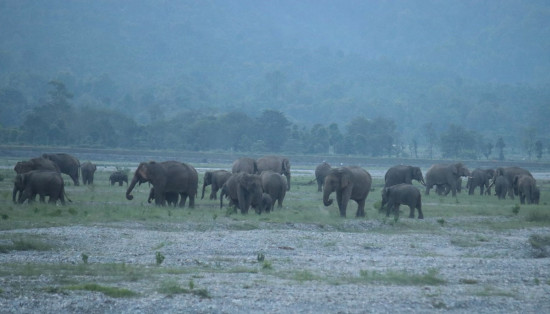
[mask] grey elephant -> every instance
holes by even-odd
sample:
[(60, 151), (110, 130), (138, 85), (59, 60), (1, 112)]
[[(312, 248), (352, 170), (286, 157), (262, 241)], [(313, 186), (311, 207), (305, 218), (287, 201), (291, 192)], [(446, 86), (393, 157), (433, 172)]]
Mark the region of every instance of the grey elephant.
[(88, 161), (85, 162), (81, 164), (81, 169), (83, 185), (87, 185), (93, 184), (94, 176), (96, 169), (97, 171), (97, 166), (94, 164)]
[(318, 192), (322, 192), (322, 188), (323, 188), (325, 177), (327, 176), (331, 169), (331, 165), (327, 162), (323, 162), (316, 167), (315, 172), (315, 176), (318, 187)]
[(514, 195), (513, 182), (515, 177), (520, 175), (524, 175), (531, 176), (532, 178), (532, 174), (527, 170), (523, 168), (512, 166), (514, 167), (500, 167), (495, 169), (495, 173), (494, 177), (500, 176), (504, 176), (504, 177), (507, 181), (508, 190), (508, 194), (511, 199), (514, 199)]
[(240, 210), (242, 214), (247, 214), (250, 207), (253, 207), (258, 214), (265, 210), (262, 206), (262, 196), (263, 192), (262, 188), (261, 179), (259, 175), (245, 173), (241, 172), (242, 173), (233, 174), (226, 182), (222, 188), (222, 191), (220, 195), (220, 208), (223, 207), (223, 195), (228, 197), (230, 205), (234, 205)]
[(252, 174), (259, 174), (258, 168), (256, 160), (253, 159), (248, 157), (241, 157), (233, 162), (232, 167), (232, 173), (234, 174), (242, 172)]
[(469, 176), (470, 174), (469, 170), (461, 163), (454, 163), (452, 164), (435, 164), (430, 167), (427, 172), (425, 177), (426, 187), (426, 195), (428, 195), (431, 188), (435, 185), (448, 185), (453, 197), (455, 197), (457, 192), (458, 184), (458, 179), (463, 176)]
[(413, 179), (419, 182), (423, 185), (425, 185), (424, 178), (421, 170), (419, 167), (407, 165), (397, 165), (392, 167), (386, 172), (385, 177), (385, 183), (384, 187), (387, 187), (402, 183), (411, 184)]
[(256, 161), (257, 163), (258, 170), (261, 174), (262, 171), (270, 170), (285, 176), (287, 181), (287, 190), (290, 190), (291, 175), (290, 164), (288, 158), (279, 156), (265, 156), (260, 158)]
[(278, 204), (278, 208), (282, 208), (282, 204), (286, 194), (287, 189), (286, 182), (285, 178), (281, 174), (271, 171), (263, 171), (260, 175), (262, 186), (263, 192), (269, 194), (272, 200), (271, 208), (275, 208), (274, 207), (276, 201)]
[(365, 215), (364, 209), (366, 199), (370, 191), (372, 180), (371, 175), (365, 170), (359, 167), (342, 167), (338, 168), (333, 168), (326, 177), (325, 179), (323, 195), (323, 204), (326, 206), (330, 206), (333, 202), (333, 200), (328, 198), (332, 192), (336, 192), (337, 202), (341, 217), (346, 217), (346, 211), (348, 203), (350, 199), (356, 201), (358, 205), (356, 217), (364, 217)]
[(497, 176), (494, 180), (493, 183), (495, 187), (495, 194), (498, 198), (499, 199), (505, 199), (509, 189), (509, 185), (508, 181), (504, 176), (500, 175), (501, 176)]
[[(170, 206), (172, 206), (176, 207), (178, 204), (179, 194), (176, 192), (166, 192), (164, 196), (167, 204)], [(148, 199), (148, 203), (151, 203), (155, 198), (155, 194), (154, 187), (150, 189), (150, 191)]]
[(519, 175), (514, 178), (513, 184), (514, 193), (519, 195), (521, 204), (525, 204), (526, 199), (528, 204), (539, 204), (540, 192), (536, 185), (536, 180), (532, 176), (526, 175)]
[(215, 171), (206, 171), (204, 175), (203, 180), (202, 194), (201, 199), (205, 198), (204, 197), (206, 185), (207, 186), (211, 185), (210, 199), (217, 199), (217, 192), (229, 178), (232, 175), (231, 172), (224, 170), (217, 170)]
[[(438, 195), (447, 196), (451, 190), (450, 187), (450, 185), (446, 184), (442, 184), (440, 185), (436, 185), (436, 192)], [(462, 184), (463, 182), (462, 177), (459, 177), (456, 182), (456, 189), (457, 193), (461, 193), (462, 189)]]
[(476, 188), (479, 187), (480, 189), (480, 195), (484, 195), (486, 188), (489, 195), (491, 194), (490, 186), (491, 188), (491, 180), (494, 176), (495, 170), (493, 169), (484, 169), (476, 168), (471, 174), (468, 179), (466, 186), (469, 195), (473, 195)]
[(118, 182), (119, 186), (122, 186), (124, 181), (126, 184), (128, 184), (128, 175), (124, 172), (120, 171), (116, 171), (112, 173), (109, 178), (111, 185), (113, 185)]
[(55, 204), (59, 200), (63, 206), (65, 203), (65, 197), (64, 182), (59, 172), (46, 170), (33, 170), (28, 172), (20, 174), (17, 174), (14, 182), (13, 195), (13, 200), (15, 203), (17, 193), (19, 193), (17, 203), (23, 203), (28, 200), (30, 202), (34, 201), (36, 195), (39, 195), (41, 203), (45, 201), (45, 197), (49, 195), (49, 203)]
[(260, 208), (266, 212), (271, 212), (269, 211), (273, 210), (273, 206), (274, 202), (269, 194), (265, 193), (262, 194), (261, 204)]
[(171, 192), (175, 192), (180, 194), (181, 198), (179, 205), (182, 208), (185, 204), (188, 197), (189, 199), (189, 207), (193, 209), (198, 187), (198, 175), (196, 169), (188, 164), (176, 161), (171, 161), (159, 162), (151, 161), (140, 163), (135, 172), (132, 180), (126, 192), (126, 197), (129, 201), (133, 199), (131, 192), (137, 183), (142, 183), (149, 182), (153, 185), (154, 191), (154, 197), (156, 205), (164, 206), (166, 202), (165, 197), (166, 193)]
[(382, 193), (382, 201), (381, 210), (386, 208), (386, 216), (388, 217), (392, 211), (396, 218), (399, 216), (399, 206), (402, 204), (406, 205), (410, 208), (409, 218), (414, 218), (415, 207), (418, 211), (418, 219), (423, 219), (421, 194), (419, 189), (411, 184), (402, 183), (392, 186), (383, 188)]
[(79, 176), (80, 164), (79, 160), (75, 157), (71, 155), (64, 153), (55, 153), (51, 154), (43, 153), (42, 158), (48, 159), (55, 163), (58, 167), (61, 173), (67, 174), (73, 181), (74, 185), (79, 186)]
[(60, 172), (59, 167), (51, 160), (40, 157), (37, 158), (33, 158), (29, 160), (17, 162), (13, 170), (18, 174), (25, 173), (34, 170), (47, 170)]

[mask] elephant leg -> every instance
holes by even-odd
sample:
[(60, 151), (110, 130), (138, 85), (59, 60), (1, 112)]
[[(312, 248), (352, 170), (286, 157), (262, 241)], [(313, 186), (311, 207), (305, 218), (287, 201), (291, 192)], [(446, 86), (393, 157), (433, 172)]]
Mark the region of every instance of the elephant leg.
[[(422, 207), (420, 203), (419, 203), (417, 207), (418, 211), (418, 219), (422, 219), (424, 218), (422, 210)], [(414, 212), (414, 209), (413, 210)]]
[(356, 214), (356, 217), (365, 217), (365, 213), (364, 209), (365, 203), (365, 199), (359, 201), (357, 201), (358, 205), (358, 206)]
[(415, 210), (414, 205), (408, 205), (409, 209), (410, 209), (409, 218), (414, 218), (414, 212)]
[[(346, 211), (344, 206), (342, 202), (342, 193), (341, 191), (337, 191), (336, 195), (337, 197), (337, 202), (340, 213), (341, 216), (344, 217), (346, 216)], [(347, 206), (347, 201), (346, 204)]]
[(163, 188), (155, 188), (154, 190), (155, 198), (155, 204), (158, 206), (165, 206), (165, 196), (164, 192), (160, 192), (164, 190)]
[(426, 185), (426, 188), (425, 195), (429, 195), (430, 190), (432, 187), (433, 186)]
[(321, 180), (317, 180), (318, 188), (318, 192), (322, 192), (322, 186), (323, 182)]
[(179, 207), (183, 208), (185, 206), (187, 199), (187, 194), (185, 193), (180, 193), (180, 198)]
[(484, 195), (485, 184), (481, 184), (480, 187), (480, 195)]
[(194, 208), (195, 199), (195, 195), (189, 195), (189, 208)]

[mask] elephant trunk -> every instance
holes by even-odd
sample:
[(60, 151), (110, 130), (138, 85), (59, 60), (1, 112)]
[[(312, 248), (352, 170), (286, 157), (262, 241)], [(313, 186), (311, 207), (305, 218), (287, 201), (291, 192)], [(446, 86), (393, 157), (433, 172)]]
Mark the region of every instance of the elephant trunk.
[(287, 184), (287, 191), (290, 191), (290, 188), (291, 176), (289, 172), (287, 176), (286, 174)]
[(134, 176), (129, 187), (128, 188), (126, 192), (126, 196), (127, 200), (131, 200), (133, 199), (133, 195), (131, 195), (131, 193), (136, 184), (139, 182), (141, 183), (138, 177), (136, 176)]
[(323, 194), (323, 202), (325, 206), (330, 206), (333, 202), (333, 200), (331, 199), (329, 199), (331, 192), (330, 190), (326, 188), (326, 185)]
[(205, 189), (207, 185), (205, 184), (207, 183), (203, 183), (202, 192), (201, 200), (204, 199)]
[(16, 199), (17, 193), (19, 190), (15, 185), (13, 189), (13, 194), (12, 199), (13, 197), (13, 202), (16, 203)]

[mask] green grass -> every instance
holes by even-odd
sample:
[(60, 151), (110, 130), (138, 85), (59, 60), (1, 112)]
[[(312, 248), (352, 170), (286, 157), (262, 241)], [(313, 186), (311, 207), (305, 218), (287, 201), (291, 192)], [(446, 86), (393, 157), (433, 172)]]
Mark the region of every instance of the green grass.
[(70, 290), (81, 290), (95, 292), (100, 292), (110, 297), (117, 298), (122, 298), (135, 297), (139, 295), (139, 294), (133, 291), (123, 288), (104, 286), (94, 283), (88, 283), (86, 284), (67, 286), (63, 289)]
[(359, 281), (367, 283), (394, 285), (441, 285), (446, 283), (445, 279), (440, 278), (438, 270), (434, 269), (429, 269), (427, 273), (423, 274), (415, 274), (405, 271), (389, 271), (384, 273), (373, 271), (360, 270), (360, 274)]

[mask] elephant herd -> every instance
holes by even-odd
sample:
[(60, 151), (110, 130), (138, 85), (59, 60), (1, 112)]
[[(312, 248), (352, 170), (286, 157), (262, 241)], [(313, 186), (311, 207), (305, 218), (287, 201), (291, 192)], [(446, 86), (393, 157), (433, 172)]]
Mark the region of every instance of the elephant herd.
[[(470, 195), (479, 187), (481, 195), (490, 194), (493, 186), (499, 199), (518, 195), (522, 204), (538, 204), (540, 197), (540, 191), (533, 176), (528, 170), (518, 167), (504, 167), (493, 169), (476, 169), (471, 172), (461, 162), (450, 164), (434, 164), (427, 171), (425, 177), (419, 167), (407, 165), (399, 165), (389, 168), (384, 177), (385, 184), (382, 190), (381, 210), (386, 209), (386, 217), (392, 213), (397, 216), (401, 205), (407, 205), (410, 209), (409, 217), (414, 219), (414, 210), (418, 210), (418, 219), (423, 219), (421, 194), (419, 189), (411, 184), (414, 179), (424, 186), (426, 196), (434, 186), (437, 192), (444, 195), (451, 193), (454, 197), (461, 189), (462, 176), (467, 178), (466, 187)], [(230, 205), (234, 206), (245, 215), (251, 206), (257, 213), (270, 212), (276, 204), (280, 208), (287, 192), (290, 188), (291, 171), (289, 159), (279, 156), (265, 156), (258, 159), (243, 157), (234, 161), (230, 171), (222, 170), (204, 172), (201, 200), (204, 198), (206, 186), (211, 186), (210, 200), (217, 200), (217, 192), (220, 191), (220, 207), (223, 207), (223, 198), (227, 199)], [(42, 203), (48, 195), (50, 204), (60, 201), (64, 205), (66, 196), (61, 173), (66, 174), (72, 179), (75, 185), (79, 185), (79, 169), (82, 174), (83, 184), (92, 184), (97, 166), (89, 162), (80, 163), (78, 159), (68, 154), (44, 154), (40, 157), (18, 162), (14, 168), (17, 174), (14, 181), (13, 201), (19, 203), (32, 202), (38, 194)], [(194, 207), (198, 189), (198, 173), (194, 167), (186, 163), (175, 161), (160, 162), (150, 161), (139, 163), (129, 184), (127, 174), (119, 170), (111, 173), (109, 180), (111, 185), (127, 183), (126, 199), (133, 200), (132, 192), (137, 184), (148, 183), (152, 186), (149, 193), (148, 202), (154, 201), (156, 205), (170, 205), (183, 207), (189, 198), (189, 207)], [(365, 170), (356, 166), (332, 168), (326, 161), (316, 167), (315, 174), (319, 192), (323, 192), (323, 205), (330, 206), (334, 202), (329, 196), (334, 192), (341, 217), (345, 217), (348, 203), (351, 199), (358, 204), (356, 217), (365, 217), (365, 202), (372, 185), (372, 176)]]

